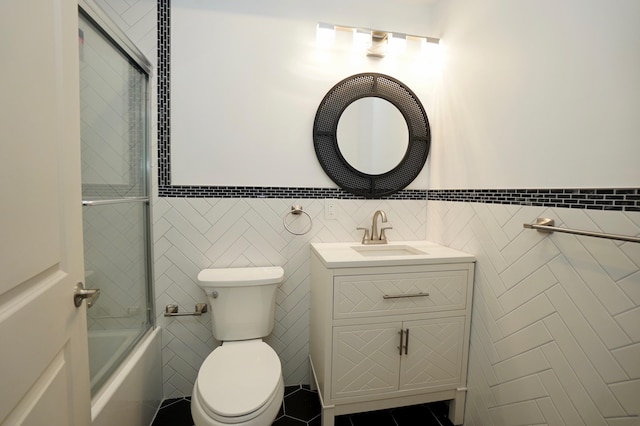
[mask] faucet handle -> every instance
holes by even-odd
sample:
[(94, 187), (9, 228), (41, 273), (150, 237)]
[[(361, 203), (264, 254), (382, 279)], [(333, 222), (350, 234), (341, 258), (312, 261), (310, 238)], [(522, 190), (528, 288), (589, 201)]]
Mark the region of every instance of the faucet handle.
[(369, 229), (367, 228), (362, 227), (358, 227), (357, 230), (363, 230), (364, 232), (364, 234), (361, 242), (362, 244), (366, 244), (368, 243), (370, 239), (369, 236)]
[(380, 231), (380, 240), (384, 242), (385, 243), (387, 242), (387, 238), (385, 232), (388, 229), (393, 229), (393, 227), (391, 226), (386, 226), (388, 227), (381, 228)]

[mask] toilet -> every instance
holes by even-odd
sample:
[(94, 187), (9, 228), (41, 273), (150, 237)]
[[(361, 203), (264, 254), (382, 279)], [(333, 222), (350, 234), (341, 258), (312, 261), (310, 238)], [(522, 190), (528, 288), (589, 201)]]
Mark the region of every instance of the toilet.
[(198, 275), (199, 286), (206, 292), (211, 309), (213, 334), (216, 339), (223, 342), (204, 361), (199, 371), (193, 390), (191, 404), (192, 417), (196, 426), (219, 426), (226, 425), (249, 426), (267, 426), (272, 424), (280, 409), (283, 400), (284, 388), (280, 359), (273, 349), (261, 340), (272, 332), (274, 324), (276, 290), (285, 276), (282, 267), (250, 267), (249, 268), (203, 269)]

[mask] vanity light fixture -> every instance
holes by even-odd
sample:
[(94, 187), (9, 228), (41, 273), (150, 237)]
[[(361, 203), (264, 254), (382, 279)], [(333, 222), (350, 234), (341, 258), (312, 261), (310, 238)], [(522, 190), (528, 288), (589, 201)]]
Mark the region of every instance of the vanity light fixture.
[(353, 38), (356, 49), (363, 49), (361, 50), (369, 49), (372, 45), (372, 31), (368, 29), (357, 28), (353, 30)]
[(421, 44), (423, 50), (427, 50), (426, 45), (438, 45), (440, 40), (437, 38), (401, 33), (354, 27), (324, 23), (318, 23), (317, 26), (316, 36), (318, 44), (326, 47), (330, 43), (335, 41), (336, 31), (345, 31), (353, 33), (353, 42), (356, 49), (366, 51), (367, 56), (374, 57), (384, 57), (389, 53), (398, 53), (403, 51), (406, 47), (409, 40), (416, 41)]
[(318, 23), (316, 29), (316, 41), (319, 47), (326, 47), (332, 43), (335, 39), (335, 29), (336, 29), (335, 25), (326, 23)]
[(400, 33), (391, 33), (388, 41), (389, 45), (389, 52), (396, 54), (401, 52), (405, 50), (407, 46), (407, 35)]
[(386, 56), (388, 48), (388, 42), (389, 34), (384, 32), (374, 31), (372, 34), (372, 43), (370, 47), (367, 51), (367, 56), (381, 58)]

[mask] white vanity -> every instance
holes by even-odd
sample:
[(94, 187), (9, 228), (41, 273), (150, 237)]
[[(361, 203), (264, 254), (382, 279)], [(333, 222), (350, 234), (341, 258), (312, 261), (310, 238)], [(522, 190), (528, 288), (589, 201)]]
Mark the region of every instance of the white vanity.
[(454, 424), (462, 424), (466, 391), (468, 354), (475, 256), (425, 241), (369, 245), (354, 243), (312, 243), (311, 284), (310, 354), (312, 373), (322, 402), (322, 426), (333, 426), (336, 415), (390, 408), (436, 401), (449, 401), (449, 417)]

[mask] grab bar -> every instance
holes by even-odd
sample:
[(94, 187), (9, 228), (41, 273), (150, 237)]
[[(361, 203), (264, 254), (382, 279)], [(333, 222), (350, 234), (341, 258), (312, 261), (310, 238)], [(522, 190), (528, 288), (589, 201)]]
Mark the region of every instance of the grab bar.
[(537, 218), (535, 224), (523, 224), (523, 227), (529, 229), (535, 229), (539, 231), (548, 233), (557, 232), (601, 238), (631, 242), (640, 243), (640, 237), (603, 233), (583, 230), (576, 230), (572, 229), (555, 227), (553, 219), (545, 218)]
[(125, 197), (123, 198), (114, 199), (96, 200), (83, 200), (82, 203), (83, 206), (93, 206), (113, 204), (135, 202), (149, 202), (149, 197)]

